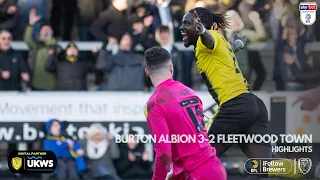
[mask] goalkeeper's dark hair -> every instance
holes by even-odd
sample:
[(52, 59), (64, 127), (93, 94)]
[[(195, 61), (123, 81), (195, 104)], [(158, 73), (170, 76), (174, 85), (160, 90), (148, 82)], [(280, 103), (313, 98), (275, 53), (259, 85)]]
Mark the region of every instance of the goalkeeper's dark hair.
[(199, 7), (198, 7), (188, 11), (193, 14), (195, 10), (197, 12), (198, 16), (199, 17), (201, 22), (202, 22), (206, 29), (210, 30), (214, 23), (216, 23), (218, 27), (224, 30), (229, 27), (226, 16), (222, 14), (215, 14), (209, 10), (205, 8)]
[(160, 69), (166, 65), (166, 64), (170, 62), (171, 58), (171, 56), (169, 52), (165, 49), (161, 47), (152, 47), (146, 51), (144, 55), (145, 57), (147, 67), (149, 70), (150, 71), (156, 71)]

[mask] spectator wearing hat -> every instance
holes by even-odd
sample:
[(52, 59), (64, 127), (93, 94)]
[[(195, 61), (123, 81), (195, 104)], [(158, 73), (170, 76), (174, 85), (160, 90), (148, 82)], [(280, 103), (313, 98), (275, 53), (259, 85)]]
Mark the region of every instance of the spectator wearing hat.
[(88, 63), (81, 60), (77, 46), (73, 43), (70, 43), (64, 51), (60, 52), (55, 52), (55, 49), (49, 49), (49, 55), (45, 64), (45, 69), (46, 67), (47, 72), (54, 74), (57, 80), (56, 84), (56, 90), (87, 90), (87, 74), (92, 71), (92, 66)]
[(53, 151), (57, 158), (57, 166), (55, 170), (54, 174), (56, 174), (58, 180), (78, 180), (80, 174), (85, 172), (86, 166), (83, 156), (84, 155), (84, 151), (80, 146), (78, 142), (68, 137), (65, 132), (62, 124), (59, 120), (55, 119), (49, 119), (45, 124), (46, 137), (43, 142), (43, 149), (46, 150)]
[(33, 37), (34, 25), (39, 21), (41, 17), (37, 13), (35, 9), (32, 9), (29, 14), (29, 24), (26, 29), (25, 32), (24, 40), (28, 46), (30, 51), (29, 60), (29, 65), (31, 69), (32, 74), (31, 81), (31, 88), (34, 90), (53, 90), (56, 86), (55, 81), (56, 83), (55, 75), (48, 73), (45, 69), (45, 63), (48, 57), (48, 53), (49, 49), (55, 49), (55, 51), (60, 51), (61, 49), (53, 37), (53, 30), (49, 24), (43, 24), (40, 29), (39, 40), (37, 40)]

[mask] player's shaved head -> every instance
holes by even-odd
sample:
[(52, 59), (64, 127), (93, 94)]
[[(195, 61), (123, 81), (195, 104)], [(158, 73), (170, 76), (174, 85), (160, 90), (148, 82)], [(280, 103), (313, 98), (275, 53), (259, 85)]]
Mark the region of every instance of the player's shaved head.
[(170, 70), (166, 67), (172, 63), (170, 54), (166, 49), (159, 47), (153, 47), (149, 49), (145, 52), (146, 65), (150, 73), (150, 74), (164, 70)]

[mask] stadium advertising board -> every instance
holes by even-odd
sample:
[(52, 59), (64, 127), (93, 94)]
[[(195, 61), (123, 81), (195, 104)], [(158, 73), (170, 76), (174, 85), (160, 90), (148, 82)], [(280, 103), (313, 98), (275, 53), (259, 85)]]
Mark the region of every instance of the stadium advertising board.
[[(139, 93), (131, 92), (129, 93), (4, 93), (0, 94), (0, 108), (1, 120), (7, 122), (43, 122), (48, 119), (55, 118), (72, 122), (103, 121), (128, 122), (132, 122), (136, 121), (141, 122), (145, 122), (144, 112), (145, 104), (150, 96), (150, 93)], [(202, 100), (206, 116), (211, 118), (218, 106), (208, 93), (204, 92), (199, 93), (197, 93)], [(270, 96), (266, 94), (262, 93), (258, 95), (265, 103), (269, 112), (270, 107)]]
[[(9, 94), (0, 96), (0, 108), (1, 120), (9, 122), (43, 122), (48, 119), (55, 118), (71, 122), (104, 121), (111, 122), (109, 121), (122, 122), (132, 122), (136, 121), (141, 122), (145, 122), (144, 112), (145, 104), (150, 96), (148, 93), (28, 93), (24, 94)], [(206, 114), (208, 117), (212, 117), (214, 111), (217, 107), (214, 101), (208, 93), (199, 93), (204, 105), (204, 109), (213, 108), (211, 111)]]
[[(101, 92), (85, 93), (35, 93), (2, 93), (0, 96), (0, 116), (1, 120), (0, 131), (0, 141), (32, 141), (44, 137), (43, 126), (44, 122), (52, 118), (56, 118), (65, 121), (69, 121), (65, 128), (67, 133), (75, 138), (83, 138), (86, 131), (92, 122), (100, 122), (110, 131), (114, 134), (118, 134), (124, 131), (125, 132), (132, 128), (139, 132), (139, 134), (148, 134), (150, 132), (143, 113), (145, 107), (145, 103), (150, 96), (149, 93), (130, 92), (124, 93)], [(199, 92), (198, 94), (203, 102), (206, 117), (211, 118), (217, 108), (217, 104), (214, 102), (209, 94), (205, 92)], [(288, 106), (285, 120), (298, 118), (302, 113), (298, 105), (292, 108)], [(267, 107), (270, 116), (271, 110), (270, 99), (273, 94), (263, 93), (257, 93), (257, 96), (263, 100)], [(297, 125), (291, 122), (286, 125), (286, 133), (296, 133), (295, 129)], [(304, 133), (311, 134), (316, 130), (306, 128)], [(290, 102), (295, 100), (293, 95), (292, 100), (288, 99)]]
[[(130, 92), (128, 93), (101, 93), (97, 92), (93, 93), (42, 93), (35, 93), (1, 93), (0, 98), (0, 116), (1, 120), (0, 127), (0, 141), (33, 141), (44, 136), (43, 126), (45, 121), (54, 118), (68, 122), (65, 128), (67, 133), (76, 139), (80, 138), (82, 139), (89, 126), (94, 122), (100, 122), (110, 131), (114, 134), (122, 133), (122, 131), (126, 132), (131, 128), (135, 130), (140, 134), (150, 133), (149, 129), (144, 116), (144, 112), (145, 104), (150, 96), (149, 93)], [(208, 93), (199, 93), (204, 105), (205, 113), (207, 117), (212, 117), (217, 107), (217, 105)]]

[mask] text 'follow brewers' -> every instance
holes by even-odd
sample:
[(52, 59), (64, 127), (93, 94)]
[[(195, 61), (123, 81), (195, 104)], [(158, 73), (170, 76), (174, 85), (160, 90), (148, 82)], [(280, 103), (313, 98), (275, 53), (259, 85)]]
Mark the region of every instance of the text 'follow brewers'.
[(55, 155), (52, 151), (12, 151), (9, 156), (8, 161), (8, 166), (11, 172), (14, 173), (29, 173), (27, 172), (36, 173), (51, 173), (55, 170), (57, 163), (57, 159)]
[(244, 166), (245, 170), (248, 174), (285, 174), (289, 173), (292, 169), (291, 161), (283, 158), (256, 158), (254, 159), (249, 159), (245, 162)]

